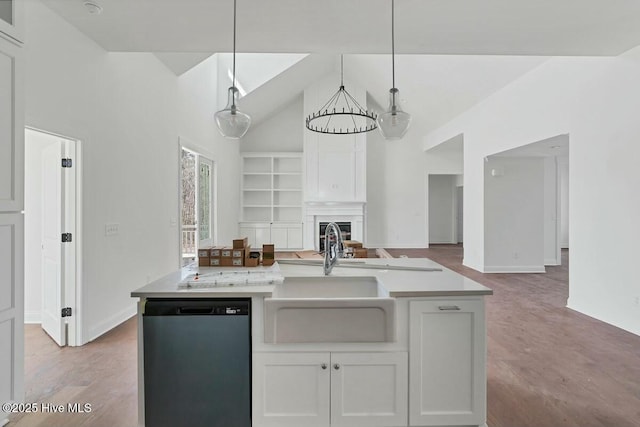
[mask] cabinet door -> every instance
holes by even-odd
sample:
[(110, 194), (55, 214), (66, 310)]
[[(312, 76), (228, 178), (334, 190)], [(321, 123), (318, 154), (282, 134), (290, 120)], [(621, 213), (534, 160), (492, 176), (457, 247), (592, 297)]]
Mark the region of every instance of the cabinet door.
[(24, 6), (25, 2), (24, 0), (0, 0), (0, 32), (18, 41), (22, 41), (23, 39)]
[(288, 242), (288, 230), (286, 226), (273, 224), (271, 226), (271, 241), (275, 246), (276, 249), (289, 249)]
[(291, 249), (298, 249), (303, 248), (302, 228), (302, 224), (288, 228), (287, 241), (287, 247)]
[(23, 116), (24, 112), (22, 84), (24, 73), (21, 49), (0, 37), (0, 211), (9, 211), (18, 212), (23, 209), (24, 144), (24, 125)]
[(329, 423), (329, 397), (330, 371), (329, 367), (330, 359), (329, 353), (253, 353), (253, 378), (252, 427), (327, 427)]
[(261, 250), (264, 244), (270, 244), (272, 240), (271, 235), (270, 224), (267, 223), (256, 226), (255, 233), (256, 237), (255, 244), (256, 249)]
[[(10, 214), (0, 214), (0, 344), (0, 398), (0, 402), (21, 402), (24, 397), (23, 392), (24, 364), (24, 306), (23, 294), (24, 288), (23, 269), (24, 238), (23, 215), (18, 213)], [(0, 411), (0, 425), (5, 415)]]
[(331, 353), (331, 426), (406, 426), (408, 417), (408, 378), (407, 353)]
[(410, 302), (410, 367), (411, 375), (409, 387), (410, 393), (410, 425), (424, 426), (441, 425), (480, 425), (485, 423), (486, 415), (486, 344), (484, 310), (484, 302), (480, 300), (424, 300)]

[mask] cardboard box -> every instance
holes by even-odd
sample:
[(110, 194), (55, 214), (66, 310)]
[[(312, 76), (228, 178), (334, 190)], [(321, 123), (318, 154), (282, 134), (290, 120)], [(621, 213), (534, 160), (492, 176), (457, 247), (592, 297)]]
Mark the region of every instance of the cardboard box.
[(354, 257), (357, 258), (368, 258), (368, 249), (364, 248), (354, 248)]
[(225, 267), (229, 267), (233, 266), (233, 258), (229, 257), (222, 257), (224, 258), (220, 258), (220, 266)]
[(198, 257), (201, 258), (209, 258), (210, 256), (210, 248), (202, 248), (198, 250)]
[(263, 245), (262, 256), (262, 264), (265, 266), (269, 266), (274, 264), (275, 260), (275, 245), (271, 244), (265, 244)]
[(220, 257), (223, 258), (232, 258), (232, 254), (233, 250), (231, 248), (225, 247), (220, 250)]
[(245, 238), (238, 239), (234, 239), (233, 242), (233, 249), (243, 249), (249, 246), (248, 243), (248, 237), (243, 237)]
[(210, 266), (220, 266), (220, 263), (221, 259), (219, 258), (210, 258)]
[(210, 264), (210, 259), (207, 255), (207, 257), (198, 257), (198, 265), (201, 267), (209, 266)]
[(244, 266), (244, 258), (232, 258), (232, 265), (235, 266)]
[(346, 248), (363, 248), (363, 244), (361, 242), (350, 240), (344, 240), (343, 242), (343, 246)]
[(209, 248), (210, 258), (220, 258), (221, 256), (221, 251), (223, 247), (221, 246), (217, 246), (215, 247)]
[(252, 251), (247, 259), (246, 257), (245, 260), (245, 266), (248, 267), (257, 267), (259, 263), (260, 259), (260, 253), (257, 251)]

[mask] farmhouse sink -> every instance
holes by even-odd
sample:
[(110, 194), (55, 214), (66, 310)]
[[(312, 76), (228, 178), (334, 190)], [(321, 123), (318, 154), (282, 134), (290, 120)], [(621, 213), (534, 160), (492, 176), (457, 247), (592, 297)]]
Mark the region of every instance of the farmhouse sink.
[(395, 299), (391, 298), (381, 282), (375, 277), (355, 277), (326, 276), (322, 277), (287, 277), (282, 284), (276, 285), (271, 298), (265, 298), (265, 342), (270, 343), (348, 342), (386, 342), (395, 340)]

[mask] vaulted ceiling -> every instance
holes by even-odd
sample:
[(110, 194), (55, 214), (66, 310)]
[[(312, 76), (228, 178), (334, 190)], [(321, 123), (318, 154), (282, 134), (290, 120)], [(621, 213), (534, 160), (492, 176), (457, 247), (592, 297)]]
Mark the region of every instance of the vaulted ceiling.
[[(396, 0), (396, 82), (406, 107), (415, 117), (411, 132), (418, 137), (441, 125), (537, 66), (550, 56), (615, 56), (640, 44), (640, 0)], [(339, 53), (345, 53), (345, 75), (367, 89), (372, 100), (384, 108), (388, 91), (391, 86), (390, 41), (391, 0), (238, 0), (237, 52), (262, 53), (313, 53), (257, 89), (243, 100), (243, 105), (258, 123), (288, 102), (324, 73), (338, 73)], [(90, 0), (103, 7), (103, 14), (90, 15), (80, 0), (41, 0), (48, 6), (108, 51), (152, 52), (174, 72), (179, 75), (214, 53), (231, 51), (233, 0)], [(242, 68), (237, 75), (242, 79)]]

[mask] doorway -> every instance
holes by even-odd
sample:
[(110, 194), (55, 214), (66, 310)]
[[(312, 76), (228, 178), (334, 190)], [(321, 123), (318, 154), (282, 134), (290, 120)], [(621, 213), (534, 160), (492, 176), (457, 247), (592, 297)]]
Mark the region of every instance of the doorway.
[(80, 234), (81, 215), (80, 186), (80, 144), (78, 140), (26, 127), (25, 132), (25, 323), (37, 323), (60, 346), (75, 346), (83, 344), (79, 316), (82, 312), (80, 304)]
[(180, 241), (181, 267), (197, 262), (197, 249), (213, 246), (216, 238), (215, 191), (215, 165), (213, 161), (198, 151), (181, 144), (180, 151), (180, 175), (181, 179), (180, 188)]

